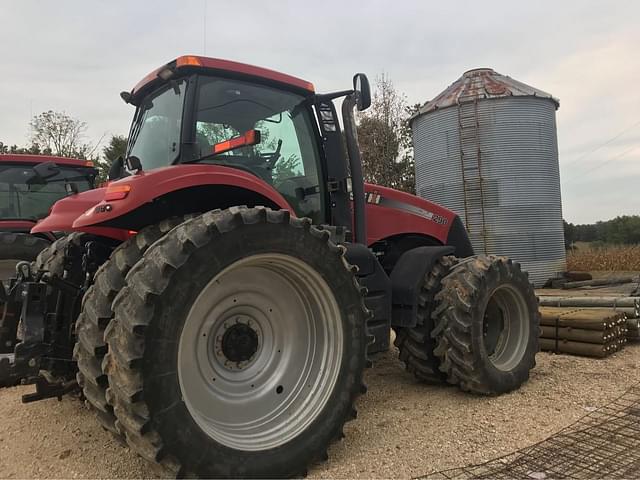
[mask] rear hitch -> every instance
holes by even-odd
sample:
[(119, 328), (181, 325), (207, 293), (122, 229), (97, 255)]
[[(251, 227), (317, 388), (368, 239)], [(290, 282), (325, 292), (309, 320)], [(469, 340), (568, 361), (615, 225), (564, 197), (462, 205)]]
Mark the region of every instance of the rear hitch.
[[(37, 376), (39, 372), (40, 358), (48, 347), (44, 344), (45, 328), (46, 294), (47, 284), (39, 282), (26, 282), (13, 285), (8, 298), (16, 309), (21, 304), (21, 320), (18, 335), (21, 341), (15, 345), (14, 354), (3, 354), (0, 358), (0, 386), (11, 386), (26, 378)], [(29, 274), (28, 267), (24, 273)]]
[(31, 383), (34, 383), (36, 387), (36, 392), (28, 394), (22, 395), (22, 403), (29, 403), (50, 398), (57, 398), (59, 402), (62, 400), (62, 396), (73, 392), (78, 389), (77, 381), (73, 380), (65, 382), (49, 382), (44, 376), (40, 375), (34, 379)]
[[(49, 351), (49, 346), (45, 342), (45, 319), (47, 306), (46, 301), (47, 283), (29, 281), (25, 282), (19, 281), (13, 284), (8, 296), (8, 305), (14, 309), (12, 316), (20, 309), (19, 341), (16, 345), (12, 354), (1, 354), (0, 359), (0, 386), (11, 386), (27, 379), (31, 379), (39, 376), (40, 366), (40, 358)], [(31, 277), (28, 265), (26, 268), (20, 268), (20, 274), (23, 279)]]

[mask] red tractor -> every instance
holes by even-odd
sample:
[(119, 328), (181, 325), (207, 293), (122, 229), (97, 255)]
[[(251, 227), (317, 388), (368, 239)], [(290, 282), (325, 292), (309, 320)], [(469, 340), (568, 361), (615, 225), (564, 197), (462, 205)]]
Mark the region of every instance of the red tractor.
[[(344, 422), (356, 416), (354, 401), (366, 390), (362, 379), (369, 355), (389, 349), (390, 329), (394, 328), (401, 361), (422, 381), (452, 383), (471, 393), (497, 394), (518, 388), (528, 377), (538, 349), (538, 304), (526, 274), (507, 258), (475, 256), (461, 221), (453, 212), (413, 195), (364, 183), (353, 109), (364, 110), (371, 104), (367, 76), (355, 74), (353, 89), (320, 95), (308, 81), (262, 68), (211, 58), (183, 56), (157, 69), (120, 97), (136, 107), (126, 157), (112, 166), (109, 186), (60, 200), (32, 232), (59, 231), (75, 232), (49, 246), (36, 272), (21, 264), (8, 296), (20, 303), (21, 341), (0, 366), (0, 375), (36, 384), (36, 392), (23, 397), (25, 402), (81, 390), (103, 425), (167, 474), (207, 477), (279, 477), (303, 475), (310, 463), (326, 458), (328, 445), (342, 436)], [(333, 100), (342, 97), (343, 137)]]
[(91, 161), (52, 156), (15, 154), (0, 154), (0, 262), (12, 271), (14, 265), (7, 266), (8, 260), (34, 260), (40, 251), (58, 238), (52, 231), (31, 235), (30, 231), (37, 221), (47, 216), (50, 208), (58, 200), (68, 195), (71, 187), (80, 192), (93, 188), (96, 172)]
[[(68, 195), (93, 188), (96, 171), (91, 161), (51, 156), (14, 154), (0, 154), (0, 282), (6, 280), (15, 274), (15, 265), (20, 261), (34, 261), (39, 253), (62, 235), (61, 232), (45, 232), (30, 234), (31, 229), (39, 219), (46, 217), (52, 205), (58, 200)], [(12, 352), (15, 344), (16, 318), (5, 315), (7, 306), (3, 301), (0, 305), (0, 353)]]

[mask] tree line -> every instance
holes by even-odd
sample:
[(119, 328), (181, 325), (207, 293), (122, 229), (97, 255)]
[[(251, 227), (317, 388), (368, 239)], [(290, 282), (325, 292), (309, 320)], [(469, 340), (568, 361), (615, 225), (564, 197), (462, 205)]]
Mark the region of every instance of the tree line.
[(640, 244), (640, 216), (636, 215), (623, 215), (607, 221), (599, 221), (593, 224), (575, 224), (564, 221), (564, 227), (565, 243), (568, 248), (576, 242), (592, 242), (614, 244)]

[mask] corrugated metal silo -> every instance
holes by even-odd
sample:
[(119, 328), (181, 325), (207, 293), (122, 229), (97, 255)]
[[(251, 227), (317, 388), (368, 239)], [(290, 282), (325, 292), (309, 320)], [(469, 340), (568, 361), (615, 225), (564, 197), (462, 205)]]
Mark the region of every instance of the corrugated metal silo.
[(540, 286), (566, 268), (561, 203), (555, 111), (559, 106), (559, 101), (549, 94), (485, 68), (469, 71), (434, 99), (423, 106), (412, 120), (413, 137), (416, 167), (416, 187), (418, 195), (448, 207), (460, 215), (468, 229), (474, 249), (479, 253), (507, 255), (521, 263), (535, 285)]

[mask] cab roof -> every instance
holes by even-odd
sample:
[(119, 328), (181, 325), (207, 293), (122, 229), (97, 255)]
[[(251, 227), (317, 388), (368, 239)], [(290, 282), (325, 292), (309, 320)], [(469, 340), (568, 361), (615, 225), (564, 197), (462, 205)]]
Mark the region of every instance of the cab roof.
[(0, 154), (0, 163), (25, 163), (34, 165), (45, 162), (53, 162), (59, 165), (79, 167), (89, 167), (93, 168), (94, 166), (93, 162), (88, 160), (78, 159), (63, 157), (47, 155), (15, 154)]
[(296, 90), (306, 95), (315, 93), (314, 85), (310, 82), (293, 76), (264, 68), (228, 60), (192, 55), (184, 55), (158, 68), (144, 77), (131, 91), (132, 103), (145, 91), (152, 88), (163, 81), (160, 75), (163, 71), (170, 70), (177, 71), (191, 69), (219, 72), (247, 78), (260, 79), (269, 83), (273, 83)]

